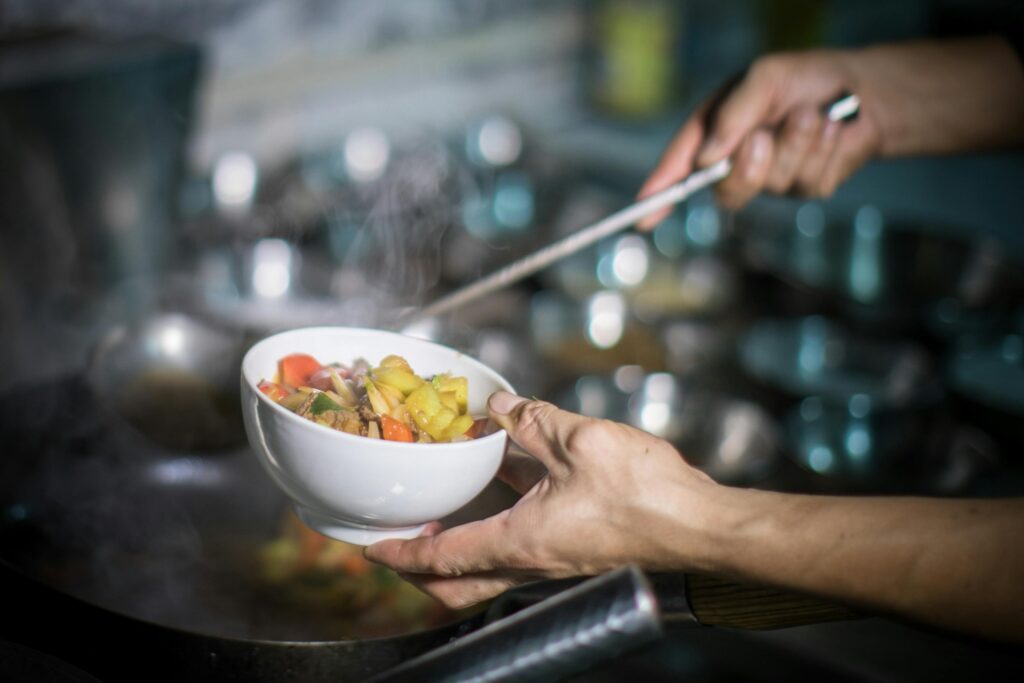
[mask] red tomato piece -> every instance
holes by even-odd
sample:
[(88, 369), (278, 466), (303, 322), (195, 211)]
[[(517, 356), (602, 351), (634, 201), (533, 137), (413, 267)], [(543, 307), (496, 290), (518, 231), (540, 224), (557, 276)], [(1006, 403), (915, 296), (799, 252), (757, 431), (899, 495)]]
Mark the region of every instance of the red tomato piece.
[(292, 354), (280, 359), (278, 366), (280, 382), (294, 387), (307, 386), (311, 376), (322, 368), (321, 364), (314, 358), (306, 354)]
[(278, 402), (289, 395), (290, 393), (287, 389), (277, 384), (263, 380), (258, 385), (259, 390), (276, 402)]

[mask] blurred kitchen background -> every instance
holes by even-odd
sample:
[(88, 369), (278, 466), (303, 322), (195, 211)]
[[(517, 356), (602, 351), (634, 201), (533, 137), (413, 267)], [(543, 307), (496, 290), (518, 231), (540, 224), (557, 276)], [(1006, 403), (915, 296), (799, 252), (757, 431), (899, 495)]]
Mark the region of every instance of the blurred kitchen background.
[[(111, 330), (159, 324), (164, 315), (246, 341), (276, 330), (307, 324), (376, 325), (405, 307), (416, 306), (627, 204), (681, 120), (711, 90), (765, 51), (990, 32), (1022, 18), (1013, 3), (923, 0), (842, 2), (816, 0), (519, 2), (457, 0), (387, 1), (50, 2), (7, 0), (0, 16), (0, 147), (3, 156), (0, 322), (4, 331), (0, 384), (7, 389), (86, 369)], [(649, 237), (627, 232), (443, 320), (430, 320), (409, 331), (464, 349), (506, 374), (523, 394), (541, 396), (568, 408), (632, 423), (676, 442), (694, 460), (724, 480), (794, 487), (960, 492), (1012, 459), (1005, 446), (1024, 410), (1021, 155), (995, 154), (872, 163), (826, 202), (763, 198), (736, 215), (720, 211), (708, 193), (693, 198)]]
[[(270, 602), (280, 584), (235, 596), (256, 563), (237, 560), (290, 541), (275, 538), (286, 505), (248, 453), (238, 414), (238, 359), (249, 343), (276, 330), (315, 324), (379, 325), (628, 204), (670, 137), (695, 104), (761, 54), (775, 50), (1020, 30), (1024, 16), (1020, 3), (958, 0), (678, 0), (415, 0), (4, 0), (0, 8), (0, 417), (5, 449), (0, 478), (2, 562), (98, 605), (157, 623), (241, 637), (329, 640), (353, 633), (311, 618), (329, 602), (314, 592), (297, 606)], [(1024, 492), (1024, 227), (1023, 158), (1020, 151), (871, 163), (826, 202), (761, 197), (737, 215), (721, 211), (707, 191), (691, 199), (649, 236), (627, 231), (447, 318), (423, 321), (407, 331), (462, 349), (503, 373), (519, 390), (575, 411), (624, 421), (673, 441), (688, 459), (726, 483), (808, 492), (1000, 495)], [(861, 631), (803, 631), (795, 638), (813, 650), (819, 633), (847, 671), (898, 640), (904, 649), (883, 664), (891, 676), (913, 679), (953, 671), (934, 645), (873, 625)], [(959, 661), (972, 672), (978, 661), (969, 650)], [(16, 618), (4, 624), (8, 639), (23, 626)]]

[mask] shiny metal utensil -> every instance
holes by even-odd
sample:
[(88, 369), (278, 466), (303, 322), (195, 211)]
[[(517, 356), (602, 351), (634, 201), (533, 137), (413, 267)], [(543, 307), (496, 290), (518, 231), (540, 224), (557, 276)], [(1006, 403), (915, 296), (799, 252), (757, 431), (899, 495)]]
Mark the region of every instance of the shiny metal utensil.
[(731, 159), (724, 159), (715, 164), (692, 174), (682, 181), (654, 195), (627, 207), (599, 221), (500, 269), (488, 276), (437, 300), (424, 308), (414, 311), (399, 321), (399, 327), (419, 319), (438, 315), (448, 312), (489, 293), (518, 281), (600, 240), (634, 224), (643, 218), (682, 201), (698, 191), (726, 177), (732, 169)]
[[(631, 205), (603, 219), (545, 247), (435, 301), (421, 309), (409, 312), (398, 320), (396, 327), (402, 327), (417, 320), (446, 313), (480, 297), (518, 281), (602, 239), (633, 225), (643, 218), (683, 201), (695, 193), (727, 177), (732, 169), (732, 160), (727, 158), (708, 167), (695, 172), (683, 180), (658, 193)], [(832, 121), (851, 121), (858, 115), (860, 104), (858, 95), (846, 94), (826, 107), (826, 116)]]

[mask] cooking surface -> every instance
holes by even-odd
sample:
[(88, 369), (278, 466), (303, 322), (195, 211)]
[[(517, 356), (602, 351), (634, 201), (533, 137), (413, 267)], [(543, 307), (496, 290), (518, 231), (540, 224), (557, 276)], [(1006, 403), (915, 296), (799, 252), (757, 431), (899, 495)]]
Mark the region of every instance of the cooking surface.
[[(295, 521), (284, 499), (247, 448), (200, 454), (176, 454), (157, 447), (100, 407), (88, 388), (73, 380), (43, 387), (2, 402), (3, 432), (11, 457), (5, 458), (1, 560), (78, 598), (139, 619), (220, 637), (277, 640), (319, 641), (394, 636), (448, 623), (457, 618), (388, 572), (364, 562), (359, 549), (324, 539)], [(45, 423), (55, 426), (44, 435), (23, 426), (28, 416), (42, 416), (47, 408), (56, 412)], [(58, 408), (51, 403), (53, 396), (62, 397)], [(487, 494), (500, 500), (500, 492)]]

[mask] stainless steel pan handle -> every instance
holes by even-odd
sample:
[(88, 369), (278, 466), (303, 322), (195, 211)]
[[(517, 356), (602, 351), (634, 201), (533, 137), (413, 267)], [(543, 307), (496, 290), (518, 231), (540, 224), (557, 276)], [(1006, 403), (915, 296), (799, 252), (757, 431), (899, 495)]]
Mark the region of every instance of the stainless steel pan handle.
[(659, 639), (662, 634), (661, 619), (652, 588), (638, 568), (630, 566), (588, 580), (488, 625), (471, 634), (370, 679), (369, 683), (394, 683), (426, 681), (452, 683), (474, 682), (502, 683), (541, 680), (546, 681), (558, 680), (589, 669), (597, 664)]

